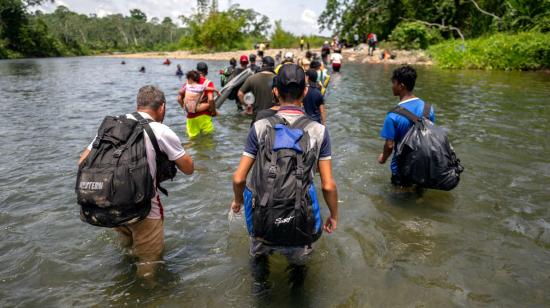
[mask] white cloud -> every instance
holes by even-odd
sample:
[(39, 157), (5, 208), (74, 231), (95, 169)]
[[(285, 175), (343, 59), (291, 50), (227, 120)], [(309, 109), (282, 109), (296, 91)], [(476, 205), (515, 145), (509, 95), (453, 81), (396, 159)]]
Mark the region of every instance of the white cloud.
[(301, 19), (302, 21), (308, 24), (317, 26), (317, 14), (314, 12), (308, 9), (306, 9), (302, 12)]

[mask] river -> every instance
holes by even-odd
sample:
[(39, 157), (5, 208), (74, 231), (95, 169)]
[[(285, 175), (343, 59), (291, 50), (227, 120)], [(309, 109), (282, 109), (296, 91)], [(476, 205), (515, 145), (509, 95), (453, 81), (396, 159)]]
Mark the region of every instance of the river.
[[(458, 187), (450, 192), (428, 191), (422, 196), (400, 192), (391, 187), (389, 166), (376, 163), (383, 141), (378, 137), (385, 114), (397, 103), (391, 92), (390, 76), (395, 66), (344, 64), (341, 74), (334, 75), (327, 99), (328, 127), (331, 135), (334, 172), (339, 191), (340, 221), (336, 232), (317, 241), (304, 287), (296, 293), (288, 289), (284, 257), (272, 257), (271, 292), (259, 298), (252, 296), (248, 254), (248, 240), (244, 227), (229, 225), (227, 215), (232, 195), (231, 178), (241, 154), (250, 121), (238, 114), (232, 101), (225, 104), (215, 122), (216, 134), (189, 142), (184, 130), (184, 116), (175, 98), (182, 81), (174, 76), (176, 62), (188, 71), (197, 61), (177, 60), (169, 67), (161, 65), (162, 59), (127, 59), (124, 67), (117, 58), (87, 57), (0, 61), (1, 138), (0, 151), (0, 307), (126, 306), (169, 307), (415, 307), (492, 306), (507, 307), (546, 306), (550, 300), (550, 74), (542, 72), (447, 71), (431, 67), (418, 67), (417, 95), (435, 106), (437, 123), (447, 128), (455, 150), (466, 169)], [(177, 133), (196, 162), (196, 173), (191, 176), (180, 175), (165, 186), (171, 194), (165, 199), (165, 267), (158, 275), (156, 288), (146, 288), (136, 279), (134, 261), (119, 248), (115, 232), (81, 223), (74, 191), (78, 155), (90, 141), (104, 116), (123, 114), (134, 110), (137, 91), (144, 84), (156, 84), (166, 92), (168, 102), (165, 122)], [(210, 77), (219, 85), (217, 72), (226, 62), (210, 62)], [(142, 64), (148, 69), (144, 75), (136, 72)], [(323, 217), (329, 213), (323, 202)]]

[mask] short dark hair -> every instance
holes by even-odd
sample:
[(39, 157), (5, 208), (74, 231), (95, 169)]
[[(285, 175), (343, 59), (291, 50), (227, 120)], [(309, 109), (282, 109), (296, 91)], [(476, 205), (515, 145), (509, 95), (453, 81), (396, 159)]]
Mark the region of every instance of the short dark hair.
[(393, 81), (394, 80), (398, 82), (403, 84), (407, 89), (407, 90), (412, 91), (414, 88), (417, 76), (416, 70), (412, 67), (408, 65), (405, 65), (394, 70), (393, 73), (391, 80)]
[(186, 78), (195, 82), (198, 83), (200, 82), (200, 73), (197, 71), (193, 70), (186, 72)]
[(153, 110), (159, 109), (166, 101), (164, 93), (157, 87), (152, 85), (147, 85), (140, 88), (137, 97), (137, 104), (138, 108), (149, 108)]
[(198, 64), (197, 62), (196, 70), (205, 75), (209, 74), (208, 73), (208, 65), (204, 62), (199, 62)]
[(237, 62), (235, 58), (231, 58), (229, 62), (231, 66), (236, 66)]
[(311, 83), (313, 83), (317, 82), (318, 75), (316, 70), (314, 69), (310, 69), (306, 71), (306, 75), (309, 79), (310, 84)]
[(282, 101), (286, 102), (295, 101), (301, 98), (303, 94), (304, 90), (304, 87), (302, 87), (297, 84), (291, 84), (280, 88), (278, 88), (280, 97), (282, 98)]

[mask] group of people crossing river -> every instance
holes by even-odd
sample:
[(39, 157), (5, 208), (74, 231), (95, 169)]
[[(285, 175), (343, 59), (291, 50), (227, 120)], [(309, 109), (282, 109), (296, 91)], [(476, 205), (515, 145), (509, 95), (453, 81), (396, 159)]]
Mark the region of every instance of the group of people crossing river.
[[(231, 59), (228, 69), (220, 71), (223, 85), (229, 84), (247, 69), (252, 73), (239, 84), (232, 83), (228, 97), (236, 100), (237, 108), (249, 114), (252, 119), (240, 161), (233, 176), (233, 198), (229, 209), (235, 213), (243, 212), (249, 234), (254, 293), (261, 292), (269, 288), (269, 254), (280, 253), (288, 258), (292, 286), (299, 287), (305, 279), (306, 262), (313, 250), (312, 244), (320, 237), (322, 232), (332, 233), (337, 229), (339, 217), (337, 185), (332, 173), (332, 153), (324, 98), (330, 78), (326, 65), (330, 64), (309, 51), (297, 59), (290, 51), (277, 60), (270, 56), (241, 55), (238, 67), (236, 59)], [(153, 277), (164, 251), (163, 210), (160, 194), (167, 192), (160, 183), (174, 177), (177, 169), (188, 175), (194, 172), (194, 162), (175, 132), (163, 123), (167, 108), (165, 94), (157, 86), (147, 85), (139, 89), (137, 96), (137, 110), (124, 116), (105, 118), (95, 137), (80, 157), (76, 190), (78, 202), (81, 206), (81, 219), (93, 225), (114, 228), (138, 259), (137, 272), (139, 276), (148, 279)], [(224, 95), (224, 88), (217, 90), (209, 77), (208, 65), (200, 61), (194, 70), (184, 73), (186, 80), (178, 94), (177, 101), (187, 114), (186, 130), (190, 138), (214, 132), (213, 117), (217, 116), (216, 97)], [(411, 66), (402, 66), (393, 71), (392, 80), (392, 93), (400, 98), (399, 106), (422, 118), (427, 105), (413, 94), (417, 73)], [(381, 135), (386, 141), (377, 161), (383, 165), (413, 125), (404, 115), (389, 113), (384, 123)], [(325, 222), (321, 220), (320, 205), (313, 179), (317, 173), (320, 177), (321, 191), (330, 213)], [(411, 185), (400, 175), (395, 155), (391, 167), (393, 184), (401, 186)], [(342, 58), (338, 50), (332, 60), (334, 71), (340, 71)], [(428, 106), (428, 118), (434, 121), (433, 109)]]

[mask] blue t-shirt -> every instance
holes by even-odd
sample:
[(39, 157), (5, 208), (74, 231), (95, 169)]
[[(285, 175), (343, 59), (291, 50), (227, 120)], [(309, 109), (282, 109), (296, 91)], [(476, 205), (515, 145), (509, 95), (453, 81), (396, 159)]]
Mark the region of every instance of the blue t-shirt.
[(324, 102), (324, 98), (321, 91), (318, 87), (310, 86), (307, 94), (303, 100), (304, 109), (307, 115), (313, 120), (321, 124), (321, 118), (320, 107)]
[[(392, 112), (391, 112), (386, 116), (380, 136), (385, 139), (394, 141), (394, 151), (390, 167), (393, 175), (398, 173), (397, 161), (395, 153), (399, 144), (412, 125), (411, 121), (405, 117)], [(400, 106), (408, 110), (417, 116), (422, 118), (424, 106), (424, 101), (418, 98), (413, 98), (399, 103)], [(435, 115), (433, 105), (430, 110), (429, 119), (433, 122), (435, 122)]]
[[(303, 129), (308, 132), (310, 139), (311, 147), (317, 146), (317, 151), (316, 156), (318, 160), (331, 160), (331, 145), (329, 133), (325, 126), (315, 122), (312, 122)], [(262, 119), (255, 122), (249, 131), (243, 155), (250, 157), (255, 159), (258, 151), (260, 142), (259, 137), (265, 135), (264, 133), (270, 125), (268, 119)], [(303, 116), (304, 112), (301, 108), (293, 107), (281, 107), (277, 115), (284, 118), (291, 124), (299, 118)]]

